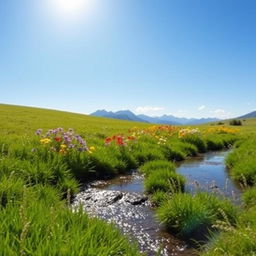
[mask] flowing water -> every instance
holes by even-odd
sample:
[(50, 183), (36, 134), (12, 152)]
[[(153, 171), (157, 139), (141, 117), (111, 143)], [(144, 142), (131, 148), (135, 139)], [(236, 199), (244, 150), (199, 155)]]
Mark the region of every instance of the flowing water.
[(231, 199), (235, 203), (239, 203), (241, 192), (241, 187), (236, 183), (229, 177), (228, 170), (225, 165), (225, 159), (227, 155), (230, 151), (220, 151), (216, 152), (210, 152), (194, 158), (189, 159), (178, 165), (177, 172), (178, 173), (186, 177), (187, 183), (186, 181), (185, 190), (186, 192), (193, 193), (197, 191), (208, 191), (223, 195)]
[[(122, 176), (106, 181), (98, 181), (93, 183), (82, 192), (77, 195), (73, 203), (74, 207), (81, 204), (86, 212), (92, 216), (96, 216), (113, 223), (125, 234), (127, 234), (131, 241), (137, 242), (141, 251), (151, 256), (159, 254), (164, 256), (173, 255), (183, 256), (196, 255), (195, 249), (189, 247), (185, 241), (180, 240), (173, 235), (165, 232), (155, 217), (155, 212), (146, 196), (144, 194), (143, 181), (143, 177), (136, 172)], [(193, 193), (198, 190), (209, 191), (222, 194), (237, 202), (241, 192), (238, 186), (229, 178), (227, 169), (225, 167), (224, 160), (229, 151), (221, 152), (211, 152), (195, 158), (187, 160), (178, 165), (177, 172), (186, 177), (187, 181), (185, 188), (187, 192)]]

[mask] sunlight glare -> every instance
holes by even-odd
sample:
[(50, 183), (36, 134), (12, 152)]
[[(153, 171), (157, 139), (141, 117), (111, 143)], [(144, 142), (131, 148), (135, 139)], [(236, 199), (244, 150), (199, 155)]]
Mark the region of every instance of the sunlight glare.
[(50, 7), (55, 14), (57, 14), (60, 18), (65, 19), (70, 19), (77, 18), (83, 15), (84, 15), (85, 11), (89, 8), (93, 0), (48, 0), (51, 2), (49, 2), (51, 6)]

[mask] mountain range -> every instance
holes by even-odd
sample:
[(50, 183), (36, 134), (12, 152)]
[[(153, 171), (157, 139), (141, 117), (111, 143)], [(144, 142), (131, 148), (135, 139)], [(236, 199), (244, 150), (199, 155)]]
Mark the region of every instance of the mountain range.
[(211, 122), (219, 121), (219, 119), (215, 118), (202, 118), (198, 119), (194, 118), (184, 118), (176, 117), (172, 115), (165, 115), (157, 117), (151, 117), (146, 115), (140, 114), (141, 115), (136, 115), (132, 112), (129, 110), (124, 110), (115, 112), (103, 110), (97, 110), (97, 111), (89, 115), (94, 116), (109, 118), (134, 121), (159, 124), (174, 125), (194, 125), (206, 123)]
[(240, 119), (252, 118), (256, 118), (256, 111), (252, 111), (254, 112), (251, 112), (245, 115), (238, 117)]

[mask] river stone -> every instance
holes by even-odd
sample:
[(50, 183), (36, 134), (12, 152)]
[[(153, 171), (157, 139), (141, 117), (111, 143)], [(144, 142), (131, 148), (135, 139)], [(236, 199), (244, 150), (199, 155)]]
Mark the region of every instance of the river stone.
[(124, 201), (129, 203), (133, 205), (139, 205), (147, 201), (148, 200), (148, 196), (147, 198), (146, 196), (135, 193), (126, 193), (124, 197)]
[(78, 194), (75, 199), (74, 204), (78, 204), (80, 203), (84, 205), (92, 206), (97, 207), (103, 207), (105, 206), (114, 204), (122, 200), (123, 203), (128, 203), (135, 206), (136, 205), (140, 205), (147, 201), (149, 199), (145, 196), (140, 194), (116, 191), (104, 190), (100, 190), (96, 188), (90, 188), (86, 190), (85, 191)]

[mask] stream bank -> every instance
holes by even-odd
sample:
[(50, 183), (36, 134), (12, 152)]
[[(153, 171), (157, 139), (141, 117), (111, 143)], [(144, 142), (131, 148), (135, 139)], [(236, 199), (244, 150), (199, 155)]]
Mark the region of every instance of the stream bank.
[[(139, 245), (140, 250), (150, 256), (157, 255), (160, 249), (160, 255), (166, 256), (171, 255), (177, 255), (181, 256), (196, 255), (196, 251), (185, 242), (164, 231), (160, 224), (155, 218), (155, 212), (147, 197), (144, 193), (143, 182), (143, 177), (135, 172), (106, 181), (99, 181), (92, 183), (74, 198), (73, 206), (75, 207), (81, 204), (83, 208), (89, 215), (101, 218), (118, 226), (123, 233), (127, 235), (132, 241), (136, 241)], [(187, 160), (179, 164), (176, 171), (186, 177), (186, 181), (185, 192), (194, 193), (199, 190), (216, 192), (224, 195), (230, 198), (235, 202), (239, 201), (240, 193), (240, 189), (229, 177), (224, 162), (226, 156), (229, 151), (222, 151), (218, 152), (210, 152), (198, 157)]]

